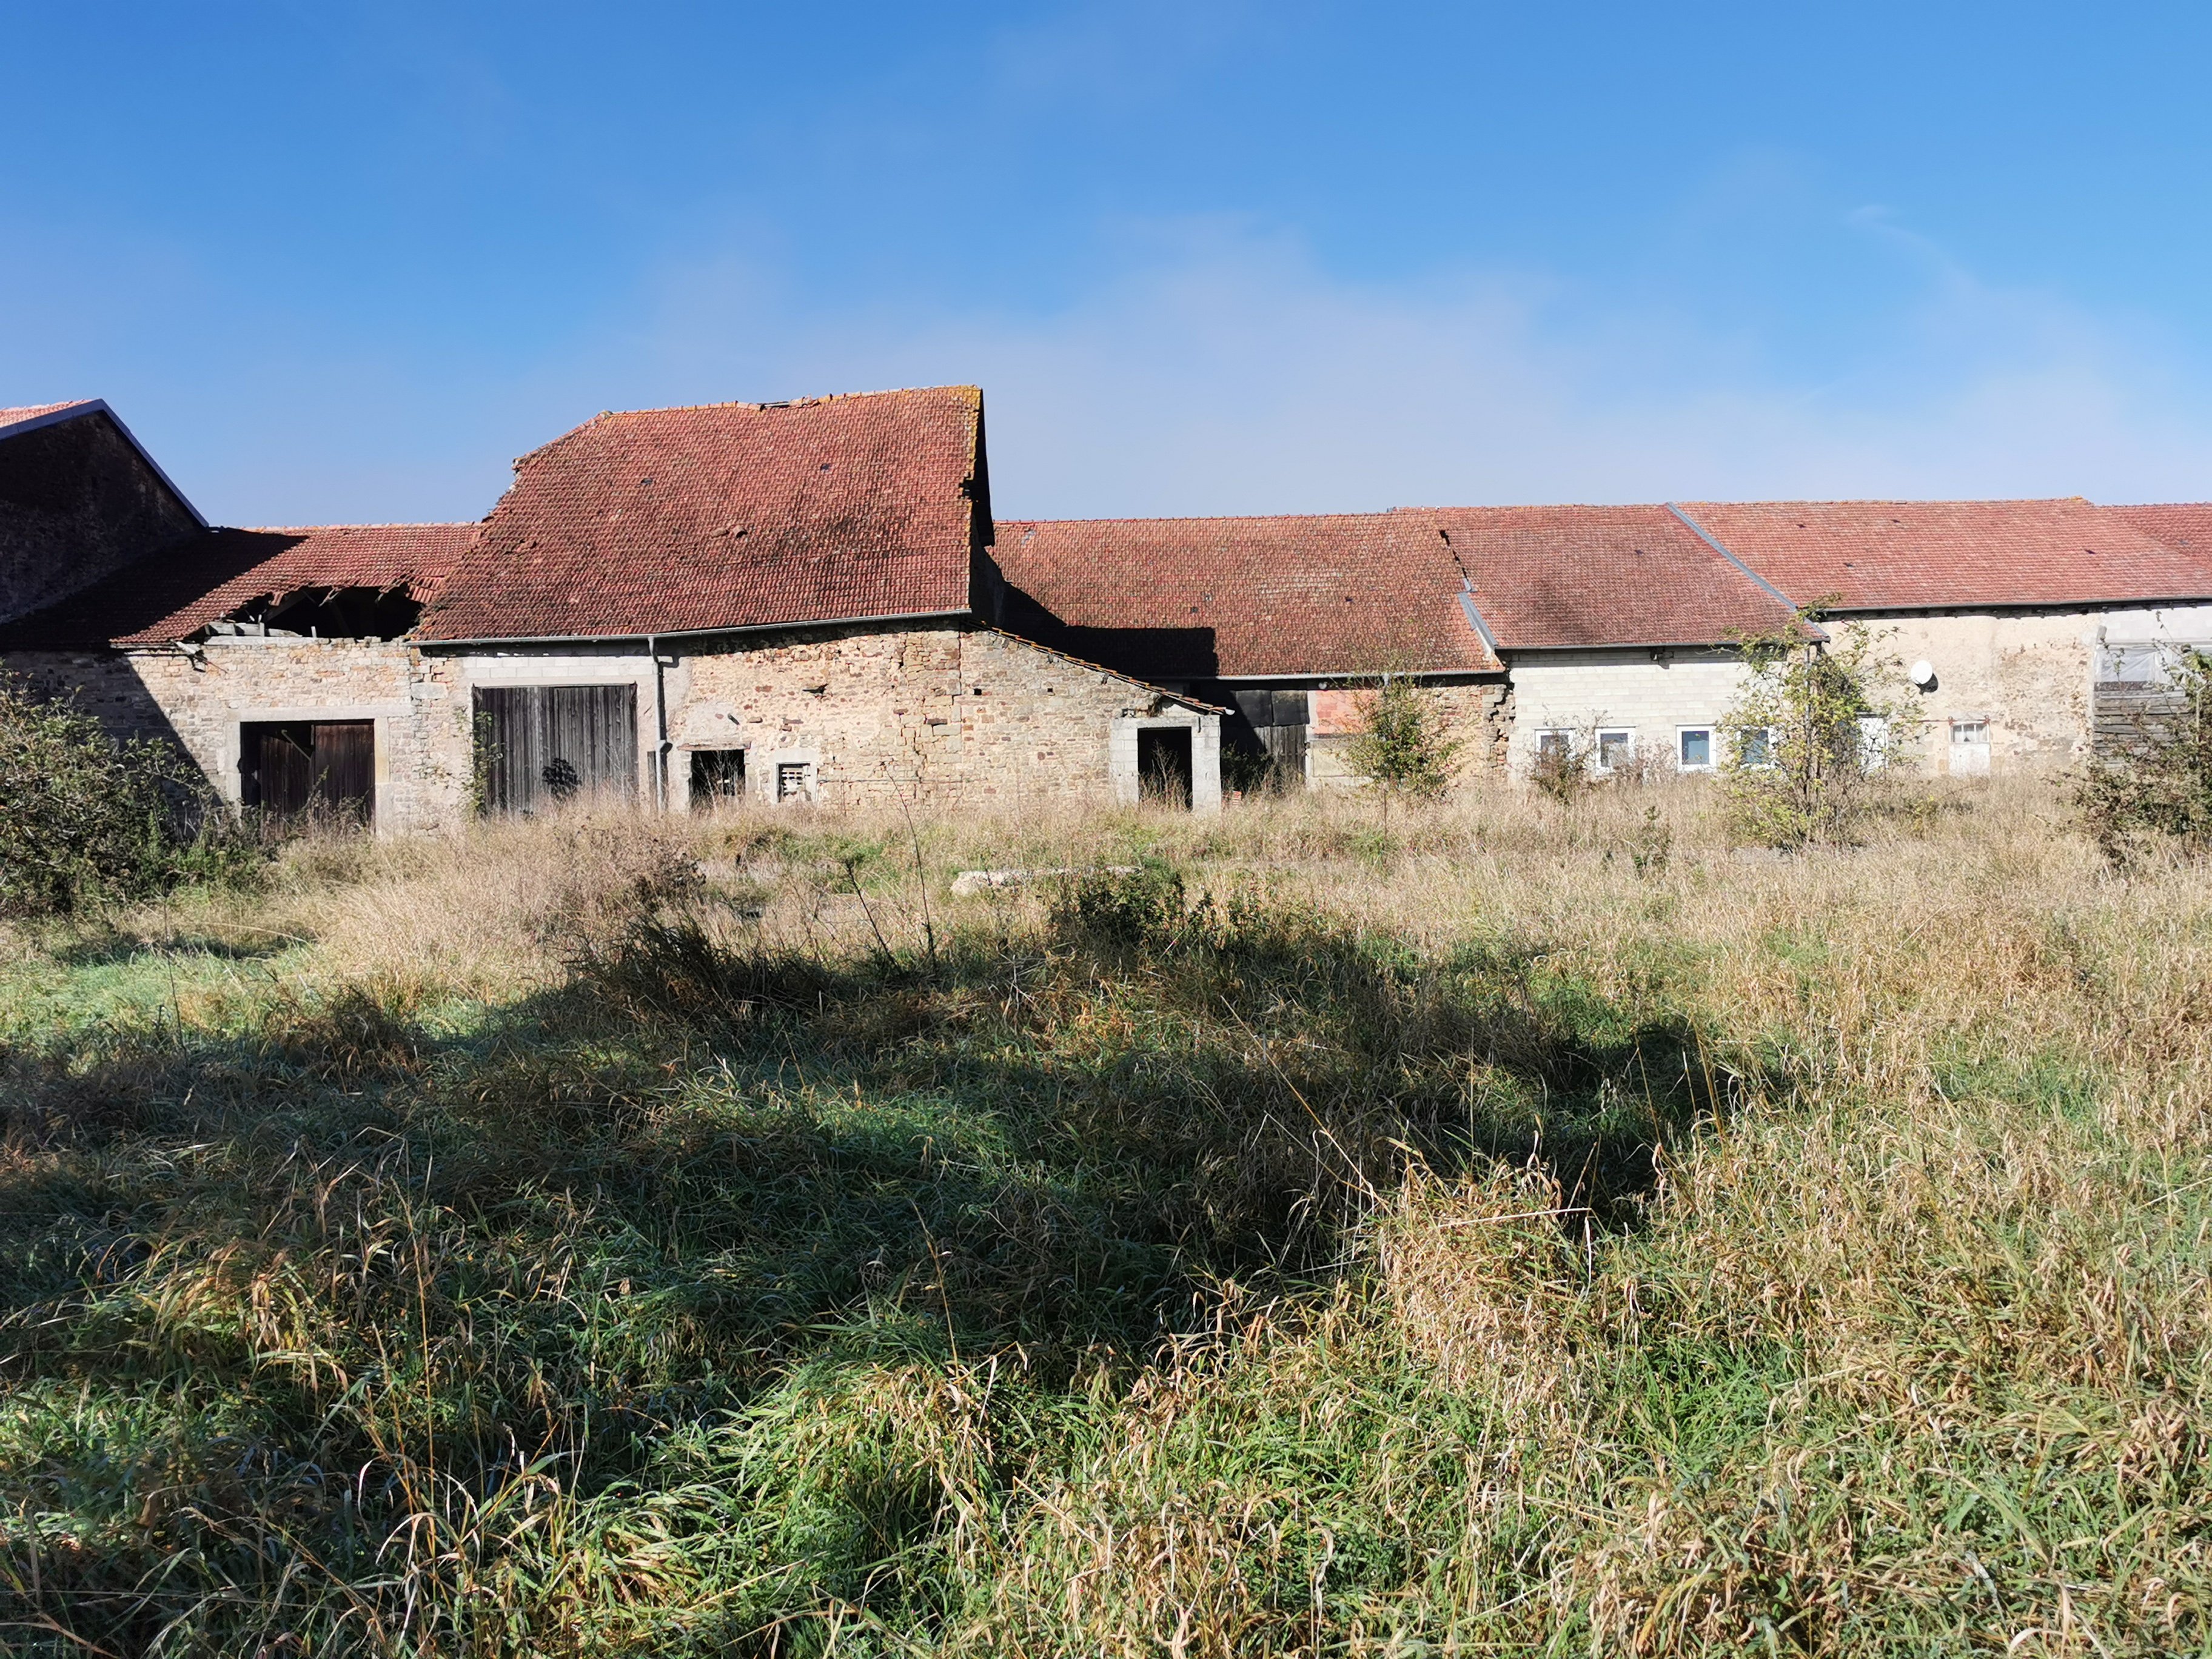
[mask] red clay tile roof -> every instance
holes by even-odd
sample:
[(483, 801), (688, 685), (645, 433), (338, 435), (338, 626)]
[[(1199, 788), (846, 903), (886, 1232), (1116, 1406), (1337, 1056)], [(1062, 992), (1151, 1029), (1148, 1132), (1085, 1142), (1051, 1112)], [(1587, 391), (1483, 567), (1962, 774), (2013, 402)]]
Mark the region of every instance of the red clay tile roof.
[(1499, 665), (1460, 605), (1461, 575), (1435, 528), (1395, 514), (1277, 517), (1000, 522), (994, 556), (1011, 590), (1002, 619), (1017, 634), (1145, 680), (1352, 674), (1390, 668), (1439, 672), (1496, 672)]
[(2122, 514), (2072, 499), (2009, 501), (1683, 503), (1681, 507), (1745, 563), (1802, 604), (1832, 598), (1838, 610), (2044, 607), (2212, 597), (2212, 562), (2168, 545)]
[(1742, 635), (1770, 632), (1788, 623), (1793, 609), (1715, 550), (1664, 506), (1566, 507), (1404, 510), (1442, 531), (1472, 582), (1475, 603), (1499, 646), (1507, 651), (1605, 646), (1719, 644)]
[(47, 608), (0, 628), (0, 646), (17, 649), (163, 645), (184, 639), (253, 600), (312, 587), (367, 587), (402, 590), (417, 601), (427, 599), (447, 575), (478, 526), (462, 524), (216, 530), (170, 550), (147, 556)]
[(2100, 509), (2105, 514), (2117, 519), (2194, 559), (2212, 563), (2212, 503), (2198, 502), (2110, 507)]
[(758, 404), (738, 404), (602, 415), (517, 461), (516, 479), (426, 613), (418, 636), (428, 640), (614, 637), (963, 611), (969, 606), (972, 548), (988, 534), (988, 486), (980, 391), (946, 386)]
[(0, 408), (0, 435), (4, 435), (9, 428), (70, 410), (82, 410), (88, 412), (106, 407), (100, 401), (81, 399), (42, 404)]

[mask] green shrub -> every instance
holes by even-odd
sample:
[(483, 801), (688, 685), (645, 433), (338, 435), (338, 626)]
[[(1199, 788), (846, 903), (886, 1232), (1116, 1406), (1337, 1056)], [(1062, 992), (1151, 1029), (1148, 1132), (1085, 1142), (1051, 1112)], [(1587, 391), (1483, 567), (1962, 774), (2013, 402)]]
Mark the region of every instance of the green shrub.
[(2083, 813), (2086, 827), (2110, 863), (2119, 868), (2133, 864), (2147, 848), (2162, 842), (2194, 855), (2212, 845), (2212, 656), (2191, 650), (2170, 672), (2171, 707), (2156, 718), (2142, 720), (2125, 747), (2095, 759), (2075, 789), (2075, 803)]
[(1402, 794), (1417, 800), (1435, 801), (1450, 789), (1462, 744), (1449, 735), (1440, 699), (1435, 691), (1407, 676), (1386, 676), (1382, 685), (1362, 700), (1364, 726), (1346, 748), (1351, 767), (1388, 794)]
[(1773, 634), (1744, 637), (1741, 642), (1750, 672), (1723, 722), (1733, 749), (1726, 768), (1731, 815), (1739, 835), (1754, 843), (1784, 848), (1849, 838), (1871, 804), (1873, 778), (1901, 758), (1906, 721), (1904, 709), (1887, 691), (1893, 663), (1875, 654), (1875, 641), (1862, 629), (1850, 629), (1824, 642), (1813, 636), (1819, 611), (1808, 607)]
[(64, 914), (100, 902), (146, 897), (191, 880), (234, 878), (258, 863), (258, 856), (191, 759), (169, 744), (147, 738), (115, 739), (90, 715), (65, 701), (38, 698), (21, 681), (0, 675), (0, 911), (20, 915)]

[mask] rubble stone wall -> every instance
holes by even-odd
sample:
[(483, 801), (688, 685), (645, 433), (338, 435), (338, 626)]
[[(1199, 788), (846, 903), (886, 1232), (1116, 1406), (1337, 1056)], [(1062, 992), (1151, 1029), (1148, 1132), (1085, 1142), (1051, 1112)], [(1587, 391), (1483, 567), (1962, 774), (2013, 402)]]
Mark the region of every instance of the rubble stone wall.
[(781, 766), (796, 767), (805, 798), (829, 805), (899, 794), (910, 800), (1134, 799), (1137, 732), (1146, 726), (1188, 726), (1191, 732), (1194, 807), (1218, 805), (1219, 716), (1188, 707), (1154, 690), (993, 630), (945, 627), (910, 630), (822, 629), (725, 648), (663, 652), (658, 664), (630, 641), (604, 647), (424, 651), (404, 642), (217, 637), (200, 649), (11, 653), (0, 664), (50, 695), (70, 695), (118, 734), (165, 738), (189, 752), (227, 799), (240, 799), (241, 726), (255, 721), (369, 719), (375, 723), (378, 830), (397, 834), (456, 826), (475, 811), (472, 697), (479, 686), (629, 684), (636, 688), (641, 800), (661, 798), (654, 765), (665, 714), (667, 805), (682, 811), (689, 803), (692, 750), (744, 750), (749, 792), (772, 797)]

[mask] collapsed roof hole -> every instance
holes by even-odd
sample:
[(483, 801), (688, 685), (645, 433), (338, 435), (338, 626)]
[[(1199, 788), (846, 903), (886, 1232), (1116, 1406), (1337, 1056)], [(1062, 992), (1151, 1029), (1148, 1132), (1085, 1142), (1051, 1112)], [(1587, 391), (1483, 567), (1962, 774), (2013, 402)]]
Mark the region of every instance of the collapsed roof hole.
[(341, 639), (395, 639), (409, 634), (421, 619), (422, 605), (402, 588), (307, 586), (283, 593), (260, 595), (240, 605), (210, 630), (218, 634)]

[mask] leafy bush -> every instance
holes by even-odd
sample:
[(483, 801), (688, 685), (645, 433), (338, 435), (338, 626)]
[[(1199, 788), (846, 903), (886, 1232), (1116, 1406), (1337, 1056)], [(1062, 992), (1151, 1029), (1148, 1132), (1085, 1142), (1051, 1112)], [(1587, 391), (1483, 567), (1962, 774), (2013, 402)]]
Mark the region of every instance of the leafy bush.
[(2212, 656), (2191, 650), (2169, 670), (2167, 706), (2155, 715), (2143, 718), (2124, 748), (2094, 759), (2075, 793), (2089, 833), (2111, 864), (2122, 868), (2135, 863), (2149, 847), (2163, 842), (2193, 854), (2212, 845)]
[(1347, 746), (1351, 767), (1385, 792), (1425, 801), (1441, 799), (1451, 785), (1462, 743), (1448, 735), (1442, 703), (1435, 691), (1407, 676), (1386, 676), (1382, 685), (1362, 699), (1364, 726)]
[(1751, 672), (1723, 722), (1734, 747), (1727, 765), (1728, 787), (1735, 828), (1748, 842), (1780, 848), (1847, 838), (1869, 808), (1872, 777), (1899, 760), (1905, 722), (1903, 707), (1887, 696), (1883, 683), (1894, 665), (1875, 654), (1875, 640), (1861, 629), (1850, 629), (1823, 644), (1809, 636), (1819, 613), (1808, 608), (1775, 633), (1742, 638), (1741, 646)]
[(118, 742), (93, 717), (65, 701), (41, 699), (20, 680), (0, 676), (0, 911), (21, 915), (64, 914), (94, 902), (149, 896), (189, 880), (235, 878), (258, 863), (257, 855), (191, 759), (167, 744), (141, 738)]
[(1054, 919), (1060, 927), (1109, 946), (1129, 948), (1159, 945), (1173, 939), (1184, 927), (1190, 909), (1182, 876), (1170, 866), (1157, 859), (1147, 859), (1134, 870), (1097, 870), (1075, 872), (1067, 878), (1051, 904)]

